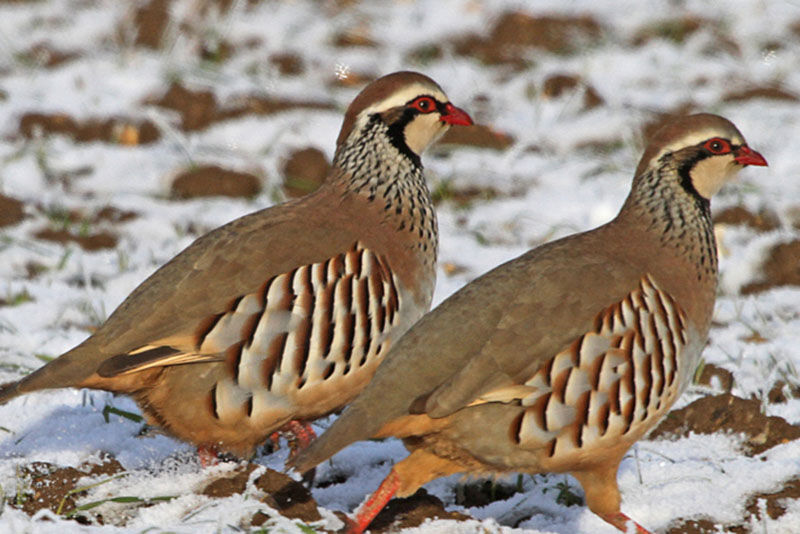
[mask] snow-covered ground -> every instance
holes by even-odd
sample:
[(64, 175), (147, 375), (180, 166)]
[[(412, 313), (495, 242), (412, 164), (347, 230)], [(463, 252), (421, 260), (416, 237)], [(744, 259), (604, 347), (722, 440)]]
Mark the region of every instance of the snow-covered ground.
[[(0, 193), (25, 202), (26, 220), (0, 229), (0, 298), (9, 304), (0, 307), (0, 382), (15, 379), (80, 342), (139, 282), (205, 230), (282, 199), (280, 168), (291, 150), (312, 145), (331, 157), (343, 110), (359, 88), (333, 82), (349, 73), (377, 75), (403, 69), (421, 70), (440, 82), (453, 102), (481, 122), (515, 139), (507, 150), (439, 147), (423, 158), (433, 189), (493, 188), (499, 194), (462, 205), (446, 200), (438, 206), (441, 240), (437, 303), (477, 275), (539, 243), (603, 223), (615, 214), (626, 194), (643, 145), (641, 128), (658, 114), (684, 106), (719, 113), (732, 120), (771, 166), (747, 169), (713, 201), (714, 212), (734, 206), (774, 212), (778, 225), (764, 232), (743, 225), (720, 228), (721, 286), (706, 361), (732, 372), (736, 396), (763, 399), (766, 413), (800, 425), (800, 399), (770, 405), (766, 396), (777, 381), (800, 383), (800, 287), (784, 286), (745, 296), (739, 290), (760, 278), (762, 260), (773, 246), (800, 238), (800, 101), (762, 98), (731, 99), (732, 93), (769, 86), (800, 96), (800, 4), (787, 0), (672, 1), (520, 0), (325, 1), (299, 0), (252, 2), (235, 0), (223, 11), (215, 1), (165, 1), (170, 17), (159, 49), (135, 46), (134, 3), (105, 0), (0, 1)], [(232, 465), (199, 468), (189, 446), (163, 436), (136, 437), (142, 425), (114, 413), (105, 420), (104, 407), (139, 413), (133, 401), (103, 392), (65, 390), (28, 395), (0, 408), (0, 532), (211, 532), (247, 530), (249, 518), (259, 509), (273, 517), (262, 527), (272, 532), (309, 532), (269, 510), (249, 491), (220, 500), (193, 493)], [(777, 490), (785, 481), (800, 477), (800, 441), (787, 442), (753, 457), (743, 454), (737, 436), (714, 435), (641, 442), (622, 464), (618, 477), (625, 513), (661, 533), (676, 519), (705, 518), (720, 524), (745, 523), (754, 533), (800, 533), (800, 501), (790, 501), (779, 518), (748, 519), (744, 509), (749, 495)], [(615, 531), (584, 507), (556, 503), (556, 486), (566, 480), (580, 496), (578, 483), (561, 475), (522, 478), (522, 492), (484, 507), (465, 509), (454, 503), (459, 476), (433, 482), (425, 487), (448, 507), (476, 518), (467, 522), (432, 521), (408, 533), (599, 533)], [(79, 503), (121, 496), (178, 498), (144, 507), (112, 502), (101, 506), (105, 525), (86, 526), (45, 512), (31, 518), (8, 503), (26, 489), (21, 467), (37, 461), (70, 467), (97, 460), (105, 452), (115, 456), (127, 474), (91, 489)], [(456, 40), (469, 33), (488, 35), (498, 17), (509, 10), (534, 15), (591, 16), (602, 29), (588, 44), (559, 53), (528, 47), (517, 62), (498, 65), (457, 53)], [(317, 478), (347, 480), (312, 490), (325, 519), (311, 527), (332, 528), (339, 524), (330, 510), (352, 510), (406, 452), (398, 441), (356, 443), (319, 468)], [(220, 103), (245, 94), (334, 103), (335, 110), (294, 110), (272, 115), (246, 115), (190, 132), (179, 129), (175, 113), (143, 102), (163, 95), (172, 82), (213, 92)], [(80, 143), (62, 135), (26, 140), (19, 134), (19, 118), (27, 112), (65, 113), (78, 120), (120, 117), (154, 122), (162, 137), (155, 143), (132, 146), (102, 142)], [(170, 182), (179, 171), (209, 163), (261, 176), (265, 190), (254, 199), (170, 199)], [(138, 214), (125, 222), (72, 223), (75, 233), (110, 230), (120, 238), (116, 247), (93, 252), (33, 237), (42, 228), (60, 228), (65, 211), (79, 210), (89, 218), (106, 205)], [(554, 98), (541, 89), (553, 74), (572, 74), (602, 97), (601, 105), (585, 107), (583, 85)], [(28, 51), (40, 43), (78, 56), (50, 69)], [(285, 51), (298, 55), (304, 68), (298, 75), (282, 75), (267, 57)], [(227, 60), (203, 59), (198, 50), (226, 42), (234, 48)], [(342, 33), (370, 39), (372, 46), (335, 46)], [(256, 458), (258, 464), (282, 470), (284, 451)], [(677, 407), (708, 393), (707, 387), (693, 386)], [(662, 31), (676, 38), (642, 38)], [(675, 28), (695, 28), (683, 36)]]

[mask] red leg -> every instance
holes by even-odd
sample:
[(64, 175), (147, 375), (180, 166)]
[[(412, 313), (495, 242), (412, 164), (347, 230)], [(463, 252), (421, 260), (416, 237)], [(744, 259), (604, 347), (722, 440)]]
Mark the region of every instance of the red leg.
[(388, 503), (400, 487), (400, 479), (393, 468), (390, 473), (384, 480), (379, 487), (364, 504), (360, 506), (352, 520), (348, 519), (344, 531), (347, 534), (361, 534), (385, 505)]
[(296, 420), (291, 420), (277, 431), (270, 435), (270, 439), (273, 443), (273, 451), (279, 448), (279, 440), (281, 436), (285, 436), (289, 444), (290, 450), (289, 459), (293, 458), (300, 451), (308, 447), (311, 442), (317, 438), (316, 434), (309, 423)]
[(197, 447), (197, 453), (202, 467), (204, 468), (218, 464), (218, 452), (214, 446), (204, 444)]
[(317, 437), (310, 423), (292, 420), (283, 427), (281, 431), (291, 434), (294, 438), (297, 450), (302, 450), (308, 447), (311, 442)]
[(617, 512), (617, 513), (601, 515), (600, 517), (623, 532), (628, 532), (628, 524), (634, 525), (636, 534), (651, 534), (649, 531), (631, 519), (625, 514), (621, 512)]

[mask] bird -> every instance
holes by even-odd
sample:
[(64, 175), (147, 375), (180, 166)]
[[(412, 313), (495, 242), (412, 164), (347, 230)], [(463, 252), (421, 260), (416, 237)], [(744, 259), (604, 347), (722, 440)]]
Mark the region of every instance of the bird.
[(32, 391), (64, 387), (100, 389), (132, 396), (149, 424), (197, 446), (202, 459), (226, 454), (249, 459), (271, 434), (285, 429), (308, 441), (314, 437), (309, 422), (341, 408), (365, 386), (392, 343), (429, 309), (434, 289), (438, 236), (437, 220), (419, 156), (453, 125), (472, 125), (470, 115), (450, 102), (438, 83), (420, 73), (403, 71), (385, 75), (366, 86), (346, 109), (330, 172), (320, 188), (304, 197), (248, 214), (201, 236), (138, 286), (88, 339), (27, 376), (0, 389), (0, 404)]
[[(631, 521), (623, 511), (615, 474), (626, 451), (666, 414), (690, 381), (709, 333), (718, 277), (717, 254), (710, 210), (710, 198), (746, 165), (767, 166), (766, 158), (748, 146), (736, 126), (723, 117), (703, 113), (673, 119), (652, 136), (636, 169), (629, 195), (615, 218), (602, 226), (541, 245), (471, 281), (423, 317), (393, 346), (370, 383), (319, 438), (287, 463), (302, 474), (353, 442), (369, 438), (400, 437), (410, 454), (394, 465), (383, 483), (346, 524), (347, 533), (361, 533), (392, 496), (407, 497), (430, 480), (455, 473), (494, 476), (518, 472), (530, 473), (555, 472), (572, 474), (583, 487), (587, 508), (623, 532)], [(649, 532), (634, 522), (638, 534)]]

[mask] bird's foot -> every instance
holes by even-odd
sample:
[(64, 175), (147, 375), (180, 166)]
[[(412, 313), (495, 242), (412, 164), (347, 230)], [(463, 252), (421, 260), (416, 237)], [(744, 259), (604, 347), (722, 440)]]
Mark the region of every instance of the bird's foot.
[(289, 456), (289, 460), (293, 459), (299, 452), (308, 447), (311, 442), (315, 440), (317, 436), (312, 427), (309, 423), (296, 420), (291, 420), (278, 430), (272, 433), (269, 438), (273, 446), (273, 450), (279, 449), (279, 441), (281, 437), (286, 438), (290, 449)]
[(200, 463), (202, 468), (209, 467), (218, 464), (218, 452), (216, 448), (212, 445), (201, 444), (197, 448), (197, 452)]

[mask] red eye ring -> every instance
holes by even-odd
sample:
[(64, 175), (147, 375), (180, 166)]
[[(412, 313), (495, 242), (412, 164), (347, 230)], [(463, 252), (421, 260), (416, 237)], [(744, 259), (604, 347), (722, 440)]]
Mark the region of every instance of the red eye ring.
[(426, 96), (420, 96), (411, 102), (409, 106), (423, 113), (430, 113), (437, 110), (436, 101), (432, 97)]
[(703, 146), (704, 148), (713, 154), (725, 154), (730, 153), (732, 149), (730, 144), (727, 140), (719, 138), (712, 138), (705, 142)]

